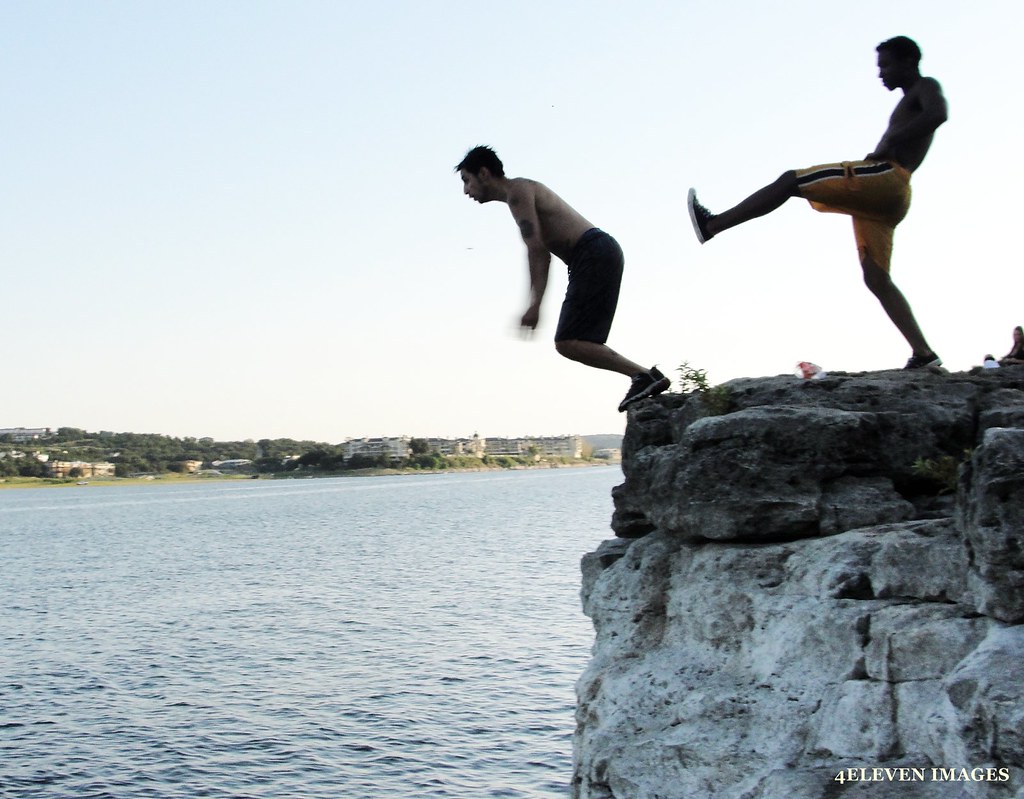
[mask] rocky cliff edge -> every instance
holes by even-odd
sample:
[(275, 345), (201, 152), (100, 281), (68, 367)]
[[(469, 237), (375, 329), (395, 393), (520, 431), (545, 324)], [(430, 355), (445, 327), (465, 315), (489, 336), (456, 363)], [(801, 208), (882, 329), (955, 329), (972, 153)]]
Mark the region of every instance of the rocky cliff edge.
[(836, 373), (820, 381), (785, 377), (736, 380), (705, 394), (664, 395), (631, 409), (623, 449), (624, 483), (614, 491), (616, 536), (583, 558), (583, 605), (597, 632), (591, 662), (578, 682), (573, 795), (577, 799), (755, 799), (1024, 797), (1024, 366), (943, 376), (920, 372)]

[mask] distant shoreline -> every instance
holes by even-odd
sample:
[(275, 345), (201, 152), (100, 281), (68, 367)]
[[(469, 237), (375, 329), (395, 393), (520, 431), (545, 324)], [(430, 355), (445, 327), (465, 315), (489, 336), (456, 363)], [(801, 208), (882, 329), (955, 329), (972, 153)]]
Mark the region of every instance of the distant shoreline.
[(73, 478), (13, 477), (0, 479), (0, 489), (45, 488), (86, 488), (93, 486), (168, 485), (255, 481), (265, 482), (330, 478), (419, 475), (434, 474), (568, 469), (619, 466), (620, 461), (603, 461), (599, 460), (576, 463), (541, 463), (534, 465), (496, 466), (486, 466), (443, 469), (395, 469), (379, 467), (335, 472), (299, 473), (294, 472), (262, 475), (226, 474), (203, 476), (168, 473), (143, 477), (111, 478)]

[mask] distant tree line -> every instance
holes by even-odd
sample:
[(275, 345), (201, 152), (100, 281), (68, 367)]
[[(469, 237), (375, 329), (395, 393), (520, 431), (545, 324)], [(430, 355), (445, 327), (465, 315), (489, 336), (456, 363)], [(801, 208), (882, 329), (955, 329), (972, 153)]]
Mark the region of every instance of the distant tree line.
[[(48, 475), (47, 464), (32, 456), (36, 453), (46, 454), (50, 460), (114, 463), (117, 477), (185, 471), (187, 461), (200, 461), (209, 469), (215, 461), (244, 460), (252, 461), (247, 470), (259, 474), (296, 472), (328, 473), (375, 468), (403, 468), (434, 470), (457, 468), (492, 467), (508, 468), (535, 463), (536, 457), (444, 455), (432, 450), (425, 439), (410, 439), (410, 455), (402, 459), (358, 454), (345, 459), (345, 446), (283, 438), (224, 442), (208, 438), (179, 438), (155, 434), (92, 432), (64, 426), (47, 438), (21, 443), (12, 442), (9, 436), (0, 436), (0, 453), (7, 453), (0, 460), (0, 476), (44, 477)], [(25, 457), (12, 457), (14, 452), (25, 453)]]
[(154, 434), (122, 433), (93, 433), (77, 428), (63, 427), (47, 438), (15, 443), (7, 436), (0, 436), (0, 451), (8, 453), (15, 451), (26, 453), (27, 457), (15, 458), (8, 455), (0, 460), (0, 476), (46, 476), (47, 465), (30, 455), (43, 452), (51, 460), (95, 462), (114, 463), (117, 476), (145, 473), (182, 472), (186, 461), (199, 461), (207, 465), (215, 461), (242, 459), (253, 461), (254, 469), (272, 471), (287, 457), (323, 446), (317, 442), (288, 439), (270, 439), (222, 442), (209, 438), (180, 438)]

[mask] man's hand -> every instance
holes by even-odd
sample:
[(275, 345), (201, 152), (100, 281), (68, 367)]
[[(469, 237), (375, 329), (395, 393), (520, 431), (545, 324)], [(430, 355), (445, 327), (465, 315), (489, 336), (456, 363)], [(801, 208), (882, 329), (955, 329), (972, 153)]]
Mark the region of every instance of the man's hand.
[(522, 316), (520, 324), (523, 328), (527, 328), (533, 330), (537, 327), (539, 320), (539, 307), (535, 305), (531, 305)]

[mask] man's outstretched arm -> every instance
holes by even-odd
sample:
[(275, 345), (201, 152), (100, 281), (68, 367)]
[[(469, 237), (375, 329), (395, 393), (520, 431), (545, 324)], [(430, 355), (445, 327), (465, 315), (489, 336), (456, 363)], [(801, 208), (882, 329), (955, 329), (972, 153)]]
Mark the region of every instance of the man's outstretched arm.
[(533, 192), (525, 191), (515, 193), (509, 200), (509, 206), (527, 249), (528, 265), (530, 280), (530, 300), (528, 308), (521, 318), (521, 325), (526, 328), (535, 329), (539, 321), (540, 307), (546, 290), (551, 259), (551, 254), (541, 240), (541, 230)]

